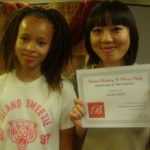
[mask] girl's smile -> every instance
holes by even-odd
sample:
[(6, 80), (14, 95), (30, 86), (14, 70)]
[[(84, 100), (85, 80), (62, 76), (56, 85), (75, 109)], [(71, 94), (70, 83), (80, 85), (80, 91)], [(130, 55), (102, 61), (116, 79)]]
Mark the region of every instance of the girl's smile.
[(31, 61), (31, 63), (36, 60), (36, 56), (35, 56), (31, 54), (23, 54), (24, 60), (25, 58), (26, 63), (30, 63)]
[(105, 53), (110, 53), (114, 51), (116, 47), (113, 47), (109, 46), (111, 47), (105, 47), (99, 48)]

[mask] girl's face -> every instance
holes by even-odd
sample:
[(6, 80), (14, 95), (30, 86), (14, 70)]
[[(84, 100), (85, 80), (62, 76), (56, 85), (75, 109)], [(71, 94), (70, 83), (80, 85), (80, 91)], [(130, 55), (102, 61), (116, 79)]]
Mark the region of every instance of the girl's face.
[(31, 69), (35, 70), (40, 71), (41, 63), (43, 62), (47, 55), (49, 50), (50, 44), (52, 40), (53, 34), (53, 25), (45, 19), (40, 18), (33, 16), (26, 16), (22, 21), (20, 24), (16, 41), (15, 50), (16, 55), (19, 62), (19, 67), (22, 69), (26, 68), (27, 69)]
[(124, 57), (128, 50), (130, 45), (130, 40), (129, 29), (126, 27), (122, 25), (108, 25), (106, 26), (97, 26), (92, 29), (90, 33), (90, 36), (91, 46), (93, 50), (98, 56), (102, 61), (102, 65), (105, 67), (112, 66), (117, 66), (124, 65)]

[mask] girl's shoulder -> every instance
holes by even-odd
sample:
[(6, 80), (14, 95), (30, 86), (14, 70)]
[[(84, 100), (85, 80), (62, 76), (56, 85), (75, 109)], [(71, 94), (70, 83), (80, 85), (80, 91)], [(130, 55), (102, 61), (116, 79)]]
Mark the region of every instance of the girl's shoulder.
[(5, 74), (1, 74), (0, 77), (0, 82), (6, 81), (6, 80), (10, 75), (10, 73), (3, 73)]
[(61, 93), (71, 95), (69, 94), (74, 95), (75, 93), (74, 86), (71, 80), (69, 79), (63, 79), (62, 82), (62, 88)]
[(73, 85), (70, 79), (66, 78), (64, 78), (63, 80), (62, 78), (62, 83), (63, 89), (70, 88), (74, 87), (73, 86)]
[(2, 88), (8, 83), (9, 83), (11, 77), (11, 73), (3, 73), (5, 74), (1, 74), (0, 77), (0, 88)]

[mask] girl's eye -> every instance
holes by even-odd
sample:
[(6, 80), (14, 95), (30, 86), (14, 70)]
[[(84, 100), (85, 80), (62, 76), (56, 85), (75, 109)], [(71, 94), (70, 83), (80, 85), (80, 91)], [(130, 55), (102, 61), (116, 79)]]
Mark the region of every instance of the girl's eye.
[(101, 31), (101, 29), (99, 28), (93, 28), (92, 31), (94, 33), (100, 33)]
[(29, 40), (25, 37), (20, 37), (20, 38), (22, 42), (27, 42)]
[(46, 45), (46, 42), (40, 41), (39, 40), (38, 45), (41, 47)]
[(113, 27), (112, 31), (114, 32), (118, 32), (122, 30), (122, 28), (118, 26), (114, 26), (116, 27)]

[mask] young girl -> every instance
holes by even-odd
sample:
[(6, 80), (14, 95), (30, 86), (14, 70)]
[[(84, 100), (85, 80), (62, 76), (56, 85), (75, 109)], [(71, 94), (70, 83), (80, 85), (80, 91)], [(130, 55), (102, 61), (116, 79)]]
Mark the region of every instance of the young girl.
[[(124, 4), (118, 1), (114, 1), (110, 2), (106, 1), (105, 2), (98, 4), (94, 7), (92, 9), (89, 15), (87, 22), (85, 37), (85, 44), (89, 57), (86, 68), (112, 67), (118, 66), (133, 65), (135, 62), (137, 53), (138, 45), (138, 34), (136, 24), (133, 16), (131, 12), (128, 7)], [(71, 120), (75, 124), (77, 133), (79, 137), (84, 137), (85, 135), (85, 139), (82, 150), (90, 150), (94, 148), (94, 150), (146, 150), (148, 147), (149, 130), (144, 128), (97, 128), (83, 129), (81, 123), (81, 119), (85, 112), (83, 108), (84, 102), (79, 99), (75, 99), (75, 105), (72, 110), (70, 114)]]
[(0, 150), (32, 150), (36, 149), (41, 150), (72, 150), (72, 145), (73, 125), (69, 118), (69, 113), (71, 109), (75, 95), (72, 84), (66, 79), (62, 77), (62, 73), (66, 67), (71, 55), (71, 41), (69, 29), (65, 19), (56, 9), (46, 9), (34, 6), (36, 7), (25, 7), (12, 16), (4, 33), (0, 46), (1, 59), (3, 63), (4, 74), (0, 76)]

